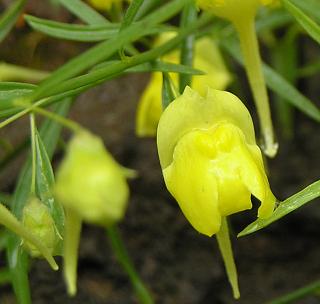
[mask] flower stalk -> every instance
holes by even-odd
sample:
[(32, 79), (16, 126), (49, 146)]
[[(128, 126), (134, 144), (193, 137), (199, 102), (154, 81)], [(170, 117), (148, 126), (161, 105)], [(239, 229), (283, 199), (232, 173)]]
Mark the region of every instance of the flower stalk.
[(228, 225), (227, 218), (223, 217), (221, 222), (221, 226), (220, 230), (216, 235), (219, 248), (220, 251), (223, 259), (226, 271), (229, 281), (233, 291), (233, 295), (235, 299), (239, 299), (240, 298), (240, 294), (238, 282), (238, 278), (237, 271), (234, 258), (232, 247), (230, 239), (230, 235)]

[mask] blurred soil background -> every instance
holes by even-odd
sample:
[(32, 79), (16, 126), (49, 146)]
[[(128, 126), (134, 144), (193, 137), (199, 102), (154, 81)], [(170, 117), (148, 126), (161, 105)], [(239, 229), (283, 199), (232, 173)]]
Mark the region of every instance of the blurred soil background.
[[(140, 96), (149, 79), (149, 74), (137, 74), (122, 77), (95, 88), (81, 95), (74, 104), (70, 116), (103, 138), (107, 147), (120, 163), (139, 172), (139, 178), (130, 181), (131, 197), (125, 219), (120, 225), (120, 230), (129, 252), (139, 273), (159, 304), (227, 304), (231, 303), (248, 304), (260, 304), (284, 294), (320, 278), (320, 255), (319, 236), (320, 218), (319, 199), (311, 203), (258, 233), (236, 240), (236, 234), (256, 218), (257, 200), (253, 211), (238, 214), (232, 217), (233, 243), (239, 274), (241, 297), (239, 301), (233, 300), (215, 238), (208, 238), (199, 234), (190, 226), (165, 188), (158, 160), (155, 139), (137, 139), (134, 131), (136, 107)], [(30, 267), (30, 280), (34, 304), (77, 304), (131, 304), (137, 302), (127, 277), (118, 264), (112, 252), (104, 229), (85, 225), (81, 240), (78, 275), (78, 295), (72, 299), (67, 296), (61, 272), (53, 272), (43, 260), (32, 260)], [(279, 125), (277, 131), (281, 149), (276, 158), (268, 161), (270, 181), (274, 194), (282, 200), (320, 178), (319, 139), (320, 125), (299, 113), (295, 113), (294, 137), (290, 139), (282, 138)], [(85, 50), (89, 45), (53, 39), (32, 31), (21, 19), (14, 30), (0, 46), (0, 61), (46, 70), (53, 70), (77, 54)], [(75, 22), (75, 18), (62, 9), (49, 8), (49, 1), (34, 1), (27, 5), (25, 13), (66, 22)], [(2, 168), (0, 173), (1, 191), (13, 192), (16, 178), (25, 158), (24, 154)], [(28, 119), (24, 118), (1, 130), (0, 137), (8, 139), (13, 146), (26, 140), (28, 134)], [(319, 102), (320, 90), (319, 75), (310, 81), (299, 83), (299, 88), (310, 98)], [(7, 304), (16, 303), (10, 286), (0, 286), (0, 303)], [(315, 51), (311, 42), (303, 39), (300, 45), (302, 56), (313, 56)], [(296, 303), (309, 304), (320, 303), (319, 298), (309, 297)], [(245, 90), (241, 99), (251, 101), (250, 92)], [(54, 158), (54, 166), (58, 163), (62, 154), (61, 150)], [(1, 12), (11, 1), (1, 1), (0, 7)], [(246, 82), (242, 69), (238, 67), (242, 83)], [(5, 254), (1, 253), (1, 265), (5, 264)], [(228, 63), (231, 67), (236, 64), (229, 59)]]

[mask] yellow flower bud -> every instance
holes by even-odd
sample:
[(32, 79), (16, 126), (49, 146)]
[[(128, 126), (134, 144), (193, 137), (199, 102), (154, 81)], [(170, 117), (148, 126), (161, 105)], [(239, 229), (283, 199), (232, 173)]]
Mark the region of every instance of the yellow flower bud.
[[(41, 241), (44, 246), (48, 248), (50, 254), (53, 254), (58, 242), (61, 237), (58, 232), (55, 225), (54, 221), (50, 213), (48, 208), (45, 204), (41, 203), (39, 199), (35, 197), (31, 197), (25, 206), (23, 210), (22, 222), (25, 228)], [(24, 241), (23, 244), (28, 251), (30, 252), (31, 256), (38, 257), (42, 255), (36, 247), (28, 241)]]
[[(95, 8), (102, 11), (107, 11), (111, 9), (112, 5), (119, 4), (123, 2), (123, 0), (88, 0), (89, 3)], [(129, 2), (131, 0), (127, 1)]]
[(55, 193), (57, 198), (64, 206), (76, 213), (85, 221), (96, 224), (108, 225), (120, 220), (123, 216), (126, 208), (129, 193), (128, 186), (126, 182), (126, 171), (115, 161), (111, 155), (105, 148), (101, 139), (86, 131), (82, 131), (77, 133), (69, 143), (66, 156), (58, 169), (56, 177)]
[(251, 193), (262, 202), (257, 215), (262, 218), (270, 216), (274, 208), (275, 198), (270, 189), (264, 168), (260, 150), (256, 144), (252, 120), (248, 111), (239, 99), (231, 93), (210, 89), (204, 98), (191, 89), (187, 87), (182, 95), (170, 104), (163, 113), (158, 126), (157, 140), (159, 156), (165, 182), (168, 189), (178, 202), (184, 214), (194, 228), (205, 235), (211, 236), (219, 231), (222, 217), (251, 208)]
[(233, 22), (239, 22), (240, 20), (250, 18), (255, 16), (257, 10), (260, 5), (273, 5), (279, 2), (278, 0), (240, 0), (242, 1), (236, 0), (196, 0), (197, 4), (201, 9), (210, 11), (214, 14), (218, 16), (229, 20)]
[[(203, 37), (195, 42), (194, 63), (194, 67), (205, 72), (207, 74), (194, 76), (192, 80), (192, 88), (196, 90), (201, 94), (204, 95), (208, 86), (217, 89), (225, 89), (232, 79), (225, 65), (222, 57), (217, 47), (211, 39), (207, 37)], [(138, 136), (155, 136), (157, 127), (162, 111), (161, 93), (162, 83), (162, 75), (159, 71), (152, 74), (151, 79), (140, 100), (137, 111), (136, 124), (136, 132)], [(178, 51), (173, 51), (166, 55), (162, 59), (163, 61), (178, 64), (180, 59), (180, 55)], [(169, 32), (160, 35), (155, 45), (159, 45), (166, 42), (174, 37), (177, 33)], [(178, 86), (178, 75), (175, 73), (170, 73), (171, 78), (176, 86)]]

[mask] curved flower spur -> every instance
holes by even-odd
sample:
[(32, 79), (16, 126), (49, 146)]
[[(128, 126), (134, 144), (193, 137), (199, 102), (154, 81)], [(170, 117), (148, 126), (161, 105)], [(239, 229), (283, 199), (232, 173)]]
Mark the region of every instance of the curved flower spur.
[(263, 150), (266, 155), (273, 158), (276, 154), (278, 149), (278, 143), (275, 141), (271, 116), (267, 91), (264, 76), (262, 70), (261, 60), (259, 52), (259, 47), (255, 30), (255, 19), (258, 9), (261, 5), (275, 5), (279, 0), (196, 0), (197, 4), (201, 9), (206, 10), (219, 17), (229, 20), (234, 26), (238, 34), (245, 63), (246, 71), (257, 109), (259, 117), (261, 130), (263, 137)]
[(236, 272), (233, 260), (227, 225), (224, 217), (252, 207), (251, 194), (262, 202), (258, 212), (258, 217), (267, 218), (272, 214), (276, 200), (270, 189), (267, 177), (264, 168), (261, 152), (255, 141), (255, 136), (252, 120), (248, 111), (241, 101), (233, 94), (223, 91), (208, 89), (207, 95), (203, 98), (195, 91), (187, 87), (182, 95), (170, 104), (165, 110), (159, 122), (157, 138), (158, 152), (165, 182), (169, 191), (177, 201), (183, 213), (194, 228), (201, 233), (210, 236), (217, 234), (220, 249), (224, 259), (229, 279), (233, 288), (235, 298), (239, 297)]

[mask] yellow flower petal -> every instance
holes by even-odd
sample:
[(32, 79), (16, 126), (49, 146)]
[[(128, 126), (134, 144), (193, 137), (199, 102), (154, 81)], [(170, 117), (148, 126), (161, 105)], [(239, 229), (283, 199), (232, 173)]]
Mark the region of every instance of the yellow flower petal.
[(159, 158), (162, 168), (166, 168), (172, 161), (173, 151), (179, 139), (186, 133), (196, 128), (203, 129), (208, 129), (214, 124), (221, 121), (227, 121), (239, 127), (245, 135), (248, 144), (255, 144), (255, 138), (253, 125), (251, 117), (248, 111), (241, 101), (233, 94), (223, 91), (209, 89), (205, 99), (189, 87), (187, 87), (182, 95), (169, 105), (161, 117), (158, 129), (158, 138), (157, 136)]
[(205, 153), (206, 147), (202, 144), (206, 145), (206, 140), (203, 141), (201, 132), (197, 131), (189, 133), (182, 138), (174, 149), (174, 160), (172, 164), (162, 171), (163, 173), (167, 188), (176, 199), (179, 204), (182, 211), (193, 227), (201, 233), (211, 236), (219, 230), (221, 218), (218, 206), (218, 196), (216, 179), (214, 175), (210, 173), (207, 169), (209, 159), (207, 155), (201, 153), (202, 149)]
[(140, 100), (138, 106), (137, 110), (136, 125), (136, 134), (141, 137), (148, 136), (155, 136), (158, 122), (162, 113), (161, 86), (162, 87), (162, 73), (153, 73), (151, 79)]

